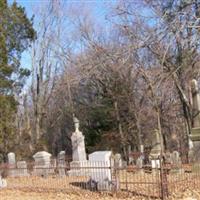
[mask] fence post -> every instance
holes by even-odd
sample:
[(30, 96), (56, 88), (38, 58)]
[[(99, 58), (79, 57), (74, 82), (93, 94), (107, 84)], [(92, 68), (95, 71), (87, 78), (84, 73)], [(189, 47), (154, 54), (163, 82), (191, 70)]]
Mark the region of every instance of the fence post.
[(160, 179), (161, 195), (161, 199), (163, 200), (167, 199), (168, 195), (168, 188), (167, 177), (167, 173), (165, 169), (164, 168), (164, 163), (162, 163), (162, 158), (160, 155)]

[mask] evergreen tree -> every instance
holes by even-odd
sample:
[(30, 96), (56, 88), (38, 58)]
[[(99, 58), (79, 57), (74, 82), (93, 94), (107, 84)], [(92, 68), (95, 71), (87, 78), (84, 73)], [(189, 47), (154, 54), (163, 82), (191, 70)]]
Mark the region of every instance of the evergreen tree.
[(15, 115), (17, 108), (17, 102), (14, 96), (19, 93), (23, 85), (24, 80), (30, 73), (30, 71), (20, 66), (20, 61), (22, 52), (27, 49), (35, 38), (35, 32), (33, 28), (33, 19), (28, 19), (25, 12), (25, 9), (17, 4), (16, 2), (9, 6), (6, 0), (0, 0), (0, 154), (2, 158), (5, 158), (6, 153), (12, 149), (12, 144), (14, 140), (15, 120)]

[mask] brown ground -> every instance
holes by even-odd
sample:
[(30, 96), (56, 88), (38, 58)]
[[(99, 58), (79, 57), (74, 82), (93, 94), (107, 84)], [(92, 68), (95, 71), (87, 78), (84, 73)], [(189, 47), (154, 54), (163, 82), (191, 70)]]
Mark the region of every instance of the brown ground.
[[(121, 194), (119, 194), (116, 196), (107, 195), (103, 194), (87, 192), (70, 192), (66, 193), (56, 192), (58, 193), (52, 192), (38, 192), (18, 190), (11, 190), (8, 189), (4, 190), (0, 190), (0, 199), (3, 200), (86, 200), (126, 200), (147, 200), (147, 198), (142, 197), (138, 197), (129, 195), (129, 196)], [(170, 197), (169, 200), (200, 200), (200, 193), (198, 193), (194, 191), (186, 191), (183, 193), (177, 194)]]
[[(116, 194), (93, 192), (86, 190), (79, 186), (70, 183), (78, 183), (78, 184), (86, 182), (86, 177), (64, 177), (66, 178), (52, 177), (45, 178), (39, 177), (32, 177), (10, 178), (7, 179), (8, 185), (8, 189), (0, 189), (0, 200), (80, 200), (84, 199), (93, 200), (133, 200), (137, 199), (144, 200), (150, 199), (151, 196), (159, 195), (159, 188), (157, 183), (158, 175), (138, 173), (136, 174), (130, 173), (121, 173), (120, 176), (120, 181), (125, 183), (121, 185), (121, 189), (128, 189), (129, 193), (125, 192), (121, 192)], [(200, 185), (199, 181), (194, 181), (200, 179), (190, 174), (185, 174), (180, 176), (180, 175), (168, 175), (169, 189), (171, 194), (174, 193), (176, 194), (169, 197), (169, 200), (178, 200), (182, 199), (187, 200), (200, 200), (200, 192), (199, 193), (196, 191), (200, 191)], [(127, 186), (126, 182), (130, 183)]]

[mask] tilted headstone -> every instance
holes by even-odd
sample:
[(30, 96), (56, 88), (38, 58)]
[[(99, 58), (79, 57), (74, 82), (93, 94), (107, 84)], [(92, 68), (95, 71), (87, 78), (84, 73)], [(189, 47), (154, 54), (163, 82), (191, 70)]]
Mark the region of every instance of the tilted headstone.
[(43, 151), (39, 151), (41, 152), (37, 152), (33, 157), (35, 161), (35, 164), (33, 174), (35, 175), (42, 176), (46, 176), (50, 173), (51, 169), (50, 170), (51, 166), (51, 154), (47, 152)]
[[(192, 132), (190, 136), (189, 147), (190, 145), (190, 151), (189, 153), (191, 162), (192, 161), (200, 161), (200, 125), (200, 95), (197, 81), (194, 79), (193, 78), (191, 85), (192, 98), (193, 114), (193, 125)], [(192, 140), (192, 145), (191, 143)]]
[(57, 163), (58, 167), (59, 176), (63, 177), (64, 176), (66, 175), (65, 170), (66, 165), (65, 158), (65, 154), (66, 156), (65, 151), (61, 151), (58, 155)]
[(28, 176), (29, 175), (28, 172), (27, 165), (26, 161), (18, 161), (17, 164), (17, 170), (16, 170), (17, 172), (17, 176)]
[(71, 138), (72, 143), (72, 147), (73, 155), (72, 153), (73, 161), (84, 161), (86, 160), (86, 156), (85, 145), (84, 137), (81, 131), (79, 131), (79, 120), (76, 118), (74, 118), (75, 130), (74, 134), (73, 132)]

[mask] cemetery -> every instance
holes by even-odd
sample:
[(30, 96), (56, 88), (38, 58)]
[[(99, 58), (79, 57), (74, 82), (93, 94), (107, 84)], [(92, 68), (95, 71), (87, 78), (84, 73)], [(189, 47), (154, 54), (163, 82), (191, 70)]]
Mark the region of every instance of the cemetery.
[(33, 156), (33, 162), (17, 161), (15, 153), (12, 152), (8, 153), (8, 163), (0, 166), (1, 177), (0, 180), (0, 194), (4, 191), (29, 191), (37, 194), (41, 192), (52, 193), (52, 195), (57, 193), (63, 196), (69, 193), (88, 195), (97, 195), (97, 198), (111, 198), (114, 194), (119, 200), (121, 195), (126, 198), (130, 196), (134, 196), (134, 198), (155, 199), (163, 199), (163, 193), (165, 198), (181, 192), (183, 194), (198, 188), (200, 183), (200, 164), (197, 162), (186, 163), (181, 157), (178, 151), (169, 152), (165, 156), (165, 163), (161, 156), (161, 142), (157, 129), (154, 133), (154, 145), (149, 154), (149, 163), (144, 164), (144, 151), (140, 152), (135, 156), (131, 155), (133, 163), (129, 164), (124, 161), (119, 153), (113, 155), (112, 151), (96, 151), (86, 156), (84, 137), (83, 133), (79, 129), (79, 120), (74, 117), (74, 124), (75, 130), (72, 134), (71, 138), (72, 146), (72, 160), (67, 160), (65, 151), (61, 151), (56, 158), (52, 158), (51, 154), (45, 151), (36, 152)]
[(200, 0), (11, 0), (0, 0), (0, 200), (155, 200), (200, 200)]

